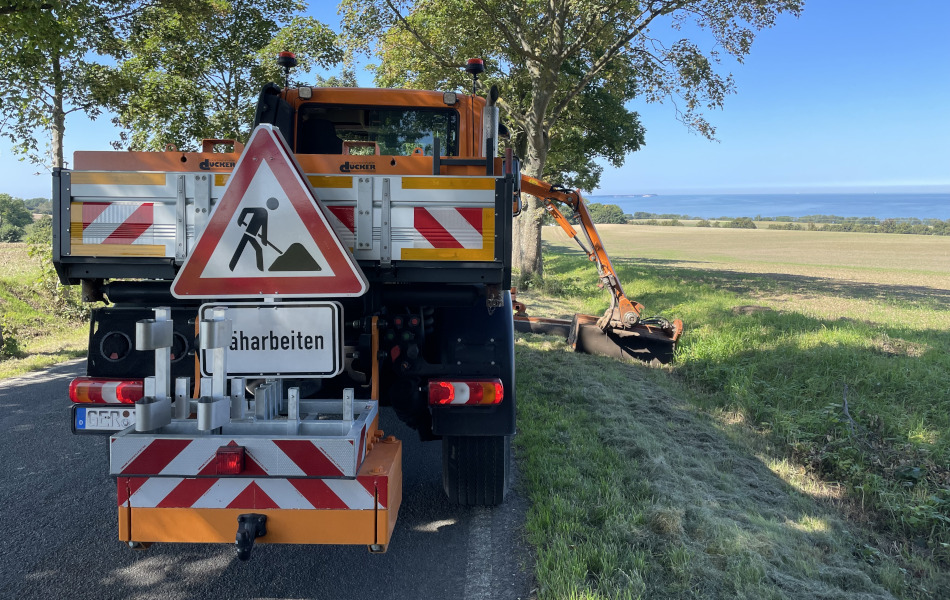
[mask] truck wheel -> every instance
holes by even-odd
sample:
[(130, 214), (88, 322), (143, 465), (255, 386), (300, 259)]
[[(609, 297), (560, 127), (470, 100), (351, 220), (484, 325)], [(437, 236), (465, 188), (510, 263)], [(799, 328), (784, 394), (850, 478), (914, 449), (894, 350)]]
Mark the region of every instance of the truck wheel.
[(443, 486), (450, 502), (462, 505), (475, 505), (490, 506), (500, 504), (504, 499), (508, 488), (510, 468), (510, 436), (444, 436), (442, 442), (442, 464)]

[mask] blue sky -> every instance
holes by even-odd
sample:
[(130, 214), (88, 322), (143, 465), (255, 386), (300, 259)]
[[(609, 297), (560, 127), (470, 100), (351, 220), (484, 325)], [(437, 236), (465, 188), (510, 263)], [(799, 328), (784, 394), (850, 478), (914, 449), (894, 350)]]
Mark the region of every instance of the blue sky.
[[(950, 193), (950, 0), (910, 0), (900, 3), (877, 0), (809, 0), (801, 18), (781, 18), (775, 28), (760, 32), (744, 65), (725, 58), (722, 68), (733, 72), (738, 92), (727, 98), (724, 109), (706, 114), (717, 127), (717, 143), (692, 133), (676, 121), (672, 105), (633, 104), (647, 130), (646, 147), (630, 155), (622, 168), (605, 167), (598, 194), (916, 191)], [(49, 196), (50, 178), (41, 168), (18, 160), (6, 143), (0, 143), (0, 192), (22, 197)], [(106, 150), (117, 135), (106, 116), (93, 123), (74, 115), (67, 122), (66, 144), (67, 158), (77, 149)], [(327, 2), (313, 2), (311, 12), (336, 28), (336, 9)]]
[(707, 115), (717, 126), (718, 144), (692, 134), (674, 120), (672, 108), (664, 105), (636, 105), (647, 131), (645, 148), (629, 156), (624, 168), (604, 172), (600, 193), (621, 193), (632, 188), (638, 192), (814, 192), (890, 190), (925, 191), (950, 191), (950, 0), (921, 0), (898, 3), (875, 0), (810, 0), (800, 18), (781, 18), (775, 28), (760, 33), (744, 65), (726, 64), (736, 76), (737, 93), (727, 98), (725, 108)]

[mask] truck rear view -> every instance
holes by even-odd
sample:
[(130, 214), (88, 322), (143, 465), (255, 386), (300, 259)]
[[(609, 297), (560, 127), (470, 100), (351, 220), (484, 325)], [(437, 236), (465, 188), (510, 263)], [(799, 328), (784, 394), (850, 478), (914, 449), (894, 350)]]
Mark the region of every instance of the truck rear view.
[(515, 405), (511, 272), (511, 221), (521, 182), (515, 158), (497, 159), (497, 109), (480, 97), (427, 91), (301, 88), (283, 90), (271, 83), (260, 94), (253, 133), (245, 146), (229, 140), (206, 140), (202, 152), (77, 152), (73, 169), (54, 173), (54, 262), (63, 283), (82, 285), (86, 300), (106, 301), (91, 316), (87, 375), (71, 383), (73, 431), (110, 434), (110, 473), (117, 482), (120, 539), (135, 545), (156, 542), (237, 542), (239, 556), (247, 558), (255, 542), (362, 544), (382, 552), (391, 538), (401, 500), (401, 443), (379, 427), (380, 406), (391, 406), (394, 414), (426, 440), (442, 440), (442, 481), (449, 500), (466, 505), (495, 505), (505, 498)]

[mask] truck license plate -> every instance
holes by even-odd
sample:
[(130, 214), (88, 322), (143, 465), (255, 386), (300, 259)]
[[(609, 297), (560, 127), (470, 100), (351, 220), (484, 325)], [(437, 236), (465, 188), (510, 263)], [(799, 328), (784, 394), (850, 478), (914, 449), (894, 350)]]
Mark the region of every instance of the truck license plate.
[(76, 406), (73, 419), (75, 431), (121, 431), (135, 424), (135, 411), (134, 406), (116, 407), (88, 407)]
[[(290, 376), (304, 378), (322, 378), (333, 377), (342, 371), (342, 306), (336, 302), (321, 302), (299, 303), (286, 302), (270, 304), (204, 304), (200, 312), (202, 320), (211, 319), (215, 308), (226, 308), (226, 319), (231, 321), (231, 337), (226, 356), (226, 369), (228, 377)], [(203, 349), (201, 359), (202, 374), (208, 377), (213, 364), (212, 351)]]

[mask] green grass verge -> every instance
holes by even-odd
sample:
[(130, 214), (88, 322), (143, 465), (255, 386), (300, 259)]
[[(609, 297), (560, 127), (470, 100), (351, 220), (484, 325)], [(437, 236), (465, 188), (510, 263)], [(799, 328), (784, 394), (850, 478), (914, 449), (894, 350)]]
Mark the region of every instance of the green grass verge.
[(789, 484), (770, 469), (771, 461), (744, 442), (741, 433), (715, 421), (677, 397), (686, 392), (675, 383), (663, 382), (667, 372), (571, 353), (564, 343), (529, 334), (518, 339), (519, 435), (515, 438), (523, 484), (531, 501), (526, 527), (529, 540), (535, 548), (539, 598), (884, 598), (905, 588), (905, 572), (874, 547), (869, 537), (855, 532), (826, 506)]
[(41, 262), (37, 257), (30, 256), (26, 244), (0, 244), (0, 324), (3, 328), (4, 344), (0, 352), (0, 379), (44, 368), (68, 359), (85, 356), (87, 342), (88, 324), (76, 319), (64, 318), (61, 308), (51, 291), (47, 281), (42, 280), (43, 270)]
[[(950, 361), (946, 293), (896, 285), (800, 276), (750, 272), (705, 261), (686, 269), (660, 260), (639, 262), (621, 256), (615, 263), (629, 296), (652, 308), (663, 307), (665, 315), (683, 318), (688, 328), (671, 372), (619, 364), (605, 359), (564, 354), (565, 348), (528, 337), (519, 342), (520, 448), (527, 487), (535, 504), (527, 527), (538, 550), (538, 575), (543, 597), (833, 597), (890, 592), (903, 597), (937, 597), (950, 586), (947, 569), (950, 559), (950, 400), (945, 390)], [(591, 264), (578, 253), (549, 248), (545, 288), (518, 295), (536, 316), (559, 316), (573, 312), (600, 313), (607, 306), (604, 293), (592, 288)], [(692, 447), (703, 447), (701, 429), (717, 444), (726, 436), (739, 448), (718, 462)], [(720, 433), (698, 424), (696, 409), (719, 424)], [(742, 496), (724, 500), (715, 490), (744, 489)], [(823, 556), (823, 568), (806, 561), (808, 553)], [(736, 479), (736, 464), (756, 475)], [(837, 557), (836, 576), (828, 575), (829, 557)], [(666, 520), (676, 534), (662, 538)], [(689, 522), (695, 522), (702, 535), (690, 533)], [(773, 490), (763, 496), (754, 484)]]

